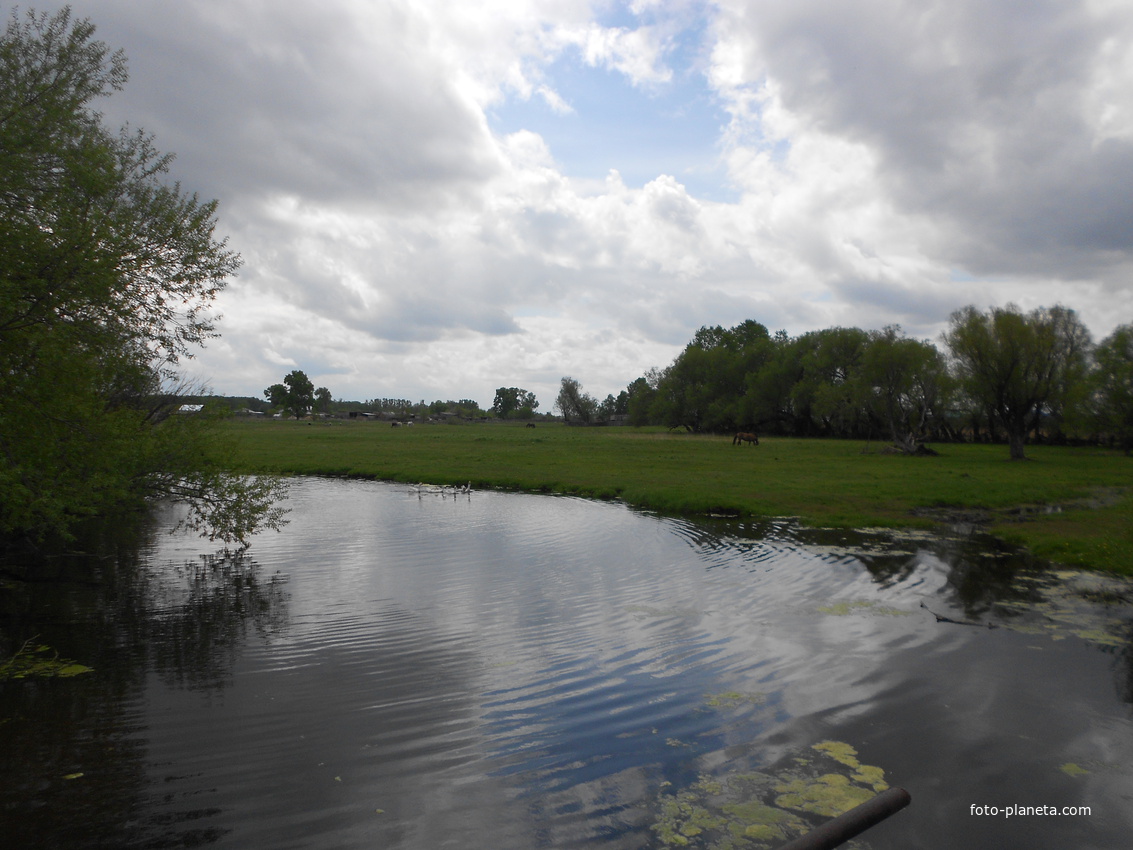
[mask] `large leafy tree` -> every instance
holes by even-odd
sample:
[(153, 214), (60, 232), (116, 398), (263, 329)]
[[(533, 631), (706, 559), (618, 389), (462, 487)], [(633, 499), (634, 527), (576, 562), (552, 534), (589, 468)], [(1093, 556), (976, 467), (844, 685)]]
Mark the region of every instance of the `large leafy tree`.
[(1120, 441), (1128, 455), (1133, 449), (1133, 324), (1127, 324), (1118, 327), (1099, 344), (1095, 352), (1096, 369), (1091, 382), (1100, 427)]
[(178, 405), (178, 363), (215, 334), (211, 305), (240, 261), (214, 234), (216, 202), (203, 202), (165, 180), (172, 157), (159, 153), (145, 133), (105, 128), (95, 101), (121, 88), (127, 77), (125, 58), (93, 38), (94, 26), (63, 11), (53, 15), (13, 12), (0, 39), (0, 539), (10, 542), (69, 536), (80, 520), (165, 496), (189, 502), (188, 523), (228, 542), (242, 540), (260, 524), (278, 525), (281, 513), (271, 505), (280, 492), (273, 481), (249, 481), (225, 473), (203, 421), (169, 415)]
[(895, 445), (907, 454), (921, 453), (932, 420), (940, 416), (951, 382), (944, 358), (932, 344), (903, 336), (899, 327), (890, 325), (881, 331), (871, 333), (861, 361), (860, 393), (865, 409), (884, 423)]
[(522, 388), (512, 387), (499, 387), (496, 391), (491, 411), (498, 418), (504, 419), (514, 416), (522, 418), (531, 418), (539, 404), (534, 394)]
[[(302, 370), (293, 370), (285, 376), (281, 384), (275, 384), (264, 390), (264, 394), (272, 406), (283, 409), (298, 419), (308, 414), (314, 405), (316, 398), (316, 390), (313, 383)], [(329, 391), (321, 388), (326, 394), (329, 401)]]
[(568, 376), (561, 378), (559, 393), (555, 405), (567, 423), (584, 424), (588, 425), (594, 420), (598, 412), (599, 404), (592, 396), (583, 391), (578, 381)]
[(801, 373), (791, 392), (792, 406), (795, 410), (809, 414), (810, 424), (822, 435), (855, 434), (864, 424), (859, 394), (861, 383), (861, 362), (870, 337), (866, 332), (858, 328), (835, 327), (808, 333), (798, 340), (795, 349)]
[(315, 408), (319, 413), (324, 414), (329, 413), (333, 398), (329, 389), (325, 387), (318, 387), (314, 393), (314, 404)]
[(719, 326), (701, 327), (673, 364), (663, 372), (650, 411), (658, 420), (671, 427), (683, 427), (690, 432), (735, 430), (738, 426), (750, 424), (750, 411), (745, 399), (749, 375), (759, 370), (774, 353), (768, 330), (758, 322), (748, 320), (730, 329)]
[(964, 388), (972, 401), (990, 411), (1007, 434), (1011, 459), (1024, 459), (1026, 438), (1046, 418), (1057, 420), (1065, 409), (1083, 392), (1091, 342), (1089, 333), (1074, 311), (1060, 306), (1041, 308), (1025, 314), (1012, 304), (983, 313), (971, 305), (952, 314), (944, 339), (954, 358)]

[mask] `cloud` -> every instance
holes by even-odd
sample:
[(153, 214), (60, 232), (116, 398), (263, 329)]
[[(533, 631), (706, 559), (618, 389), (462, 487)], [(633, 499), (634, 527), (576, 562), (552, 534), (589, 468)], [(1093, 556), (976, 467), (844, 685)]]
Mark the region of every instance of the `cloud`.
[[(884, 0), (832, 6), (810, 0), (790, 4), (758, 1), (723, 3), (714, 76), (740, 121), (766, 121), (761, 129), (796, 146), (805, 138), (828, 138), (863, 147), (875, 161), (872, 180), (901, 213), (928, 220), (922, 250), (984, 274), (1054, 273), (1074, 277), (1106, 274), (1116, 261), (1124, 270), (1133, 242), (1133, 230), (1120, 224), (1133, 218), (1133, 120), (1129, 67), (1130, 13), (1115, 4), (940, 2), (896, 2)], [(770, 114), (751, 111), (755, 93)]]
[[(912, 335), (935, 338), (950, 312), (968, 303), (1068, 304), (1101, 336), (1133, 309), (1133, 11), (1117, 0), (1033, 3), (866, 0), (852, 4), (767, 0), (640, 0), (629, 5), (568, 0), (491, 0), (459, 4), (430, 0), (333, 0), (320, 4), (204, 0), (190, 5), (74, 0), (75, 12), (93, 18), (100, 38), (127, 51), (133, 75), (127, 89), (104, 104), (109, 120), (143, 126), (177, 156), (173, 174), (189, 188), (220, 200), (220, 229), (246, 263), (220, 301), (222, 334), (194, 363), (223, 392), (255, 394), (297, 365), (338, 396), (474, 397), (487, 404), (499, 385), (533, 388), (549, 408), (561, 375), (571, 374), (596, 396), (616, 392), (650, 367), (667, 365), (700, 325), (732, 325), (749, 318), (796, 334), (827, 326), (900, 324)], [(642, 123), (681, 85), (726, 109), (728, 121), (700, 162), (719, 156), (726, 183), (710, 199), (650, 144), (672, 121), (633, 127), (649, 176), (582, 179), (523, 117), (537, 110), (572, 127), (601, 126), (591, 161), (603, 161), (602, 134), (618, 133), (621, 113)], [(629, 83), (571, 102), (567, 83), (613, 76)], [(515, 126), (494, 130), (487, 116), (505, 104)]]
[(196, 175), (204, 190), (222, 197), (269, 199), (279, 195), (397, 209), (434, 206), (491, 174), (497, 166), (494, 147), (466, 73), (431, 47), (430, 21), (414, 5), (401, 3), (271, 4), (204, 2), (141, 12), (134, 4), (98, 3), (85, 10), (97, 23), (110, 18), (111, 26), (99, 28), (100, 38), (129, 44), (131, 79), (121, 116), (156, 133), (161, 145), (178, 153), (178, 170)]

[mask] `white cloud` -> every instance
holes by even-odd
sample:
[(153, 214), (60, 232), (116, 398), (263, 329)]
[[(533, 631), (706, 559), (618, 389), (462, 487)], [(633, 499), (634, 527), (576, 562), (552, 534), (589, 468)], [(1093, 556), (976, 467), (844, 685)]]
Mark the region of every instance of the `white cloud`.
[(940, 259), (987, 274), (1106, 275), (1119, 251), (1122, 265), (1133, 244), (1133, 233), (1120, 223), (1133, 216), (1133, 140), (1122, 135), (1131, 90), (1128, 64), (1130, 12), (1066, 2), (1027, 4), (877, 1), (835, 6), (814, 2), (782, 3), (755, 1), (724, 3), (713, 75), (741, 121), (756, 120), (771, 138), (786, 138), (793, 147), (816, 136), (865, 147), (876, 159), (873, 194), (888, 197), (902, 214), (932, 219), (932, 232), (920, 246)]
[[(178, 155), (173, 172), (186, 186), (221, 200), (220, 226), (246, 264), (221, 301), (223, 335), (195, 363), (223, 392), (257, 394), (295, 364), (340, 396), (475, 397), (487, 404), (498, 385), (527, 386), (549, 407), (560, 375), (572, 375), (594, 394), (614, 393), (652, 366), (665, 366), (702, 323), (730, 325), (749, 318), (796, 333), (836, 324), (876, 327), (896, 321), (918, 336), (935, 336), (950, 311), (968, 303), (1064, 304), (1077, 308), (1099, 336), (1133, 313), (1133, 60), (1133, 11), (1116, 0), (1030, 4), (870, 0), (849, 4), (773, 0), (633, 3), (641, 26), (602, 27), (588, 2), (498, 0), (474, 3), (338, 0), (321, 4), (222, 2), (140, 5), (122, 0), (76, 0), (76, 13), (93, 18), (101, 38), (128, 51), (133, 77), (125, 92), (105, 104), (110, 120), (141, 124)], [(539, 106), (578, 123), (594, 120), (556, 88), (556, 71), (581, 65), (624, 74), (647, 106), (655, 93), (699, 73), (732, 117), (718, 140), (734, 200), (712, 201), (690, 192), (674, 165), (631, 187), (615, 172), (596, 182), (568, 174), (545, 139), (531, 130), (493, 134), (485, 112), (503, 103)]]

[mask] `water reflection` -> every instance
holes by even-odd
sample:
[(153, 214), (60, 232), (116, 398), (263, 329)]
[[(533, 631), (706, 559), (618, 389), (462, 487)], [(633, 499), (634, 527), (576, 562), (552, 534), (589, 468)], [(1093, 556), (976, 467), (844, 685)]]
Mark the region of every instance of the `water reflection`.
[(248, 555), (200, 556), (194, 561), (155, 563), (146, 556), (145, 533), (126, 546), (120, 538), (91, 556), (65, 556), (23, 563), (3, 584), (0, 633), (9, 648), (31, 637), (93, 668), (93, 673), (65, 680), (31, 678), (0, 683), (0, 752), (4, 755), (0, 777), (0, 833), (12, 847), (147, 847), (199, 845), (217, 840), (230, 830), (197, 822), (217, 816), (221, 809), (172, 798), (152, 782), (149, 760), (148, 678), (153, 674), (173, 686), (217, 688), (229, 680), (242, 637), (250, 627), (266, 634), (283, 628), (287, 618), (283, 576), (261, 577), (261, 570)]
[[(156, 533), (134, 554), (101, 563), (95, 580), (8, 583), (1, 592), (4, 633), (13, 640), (34, 634), (97, 672), (74, 680), (0, 684), (0, 826), (26, 846), (443, 847), (654, 847), (661, 799), (731, 772), (772, 772), (820, 740), (841, 740), (914, 794), (914, 808), (870, 840), (876, 848), (915, 846), (1014, 845), (1023, 833), (1037, 847), (1098, 845), (1133, 827), (1122, 800), (1133, 792), (1129, 594), (1124, 584), (1045, 572), (983, 537), (804, 530), (788, 521), (692, 523), (574, 499), (479, 493), (455, 501), (376, 483), (303, 480), (293, 487), (293, 521), (283, 534), (257, 540), (253, 557), (201, 557), (199, 540)], [(971, 820), (969, 803), (1066, 804), (1085, 801), (1098, 808), (1091, 821), (1048, 825), (1060, 845), (1018, 826)]]

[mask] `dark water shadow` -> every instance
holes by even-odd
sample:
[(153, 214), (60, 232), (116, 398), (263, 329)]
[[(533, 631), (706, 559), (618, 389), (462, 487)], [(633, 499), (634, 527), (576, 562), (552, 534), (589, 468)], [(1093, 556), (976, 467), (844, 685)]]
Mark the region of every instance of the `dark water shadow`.
[(7, 657), (31, 640), (93, 669), (72, 678), (31, 677), (0, 681), (0, 832), (6, 846), (25, 848), (145, 848), (197, 846), (217, 841), (227, 830), (200, 824), (217, 812), (182, 799), (161, 816), (147, 811), (149, 802), (161, 793), (150, 776), (145, 705), (147, 676), (156, 675), (173, 686), (191, 689), (222, 689), (231, 679), (233, 664), (248, 633), (273, 634), (287, 629), (286, 576), (267, 575), (246, 553), (217, 553), (181, 563), (151, 564), (145, 554), (159, 523), (151, 520), (133, 528), (106, 529), (71, 546), (84, 551), (8, 560), (0, 590), (0, 643)]

